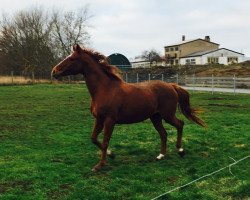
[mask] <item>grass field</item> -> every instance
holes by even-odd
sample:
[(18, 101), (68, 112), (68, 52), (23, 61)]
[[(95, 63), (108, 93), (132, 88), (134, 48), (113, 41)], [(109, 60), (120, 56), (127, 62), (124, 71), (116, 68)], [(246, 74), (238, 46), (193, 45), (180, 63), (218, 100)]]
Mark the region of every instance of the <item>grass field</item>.
[[(250, 95), (237, 94), (236, 97), (232, 94), (191, 93), (192, 104), (201, 107), (206, 111), (201, 115), (208, 125), (208, 129), (203, 129), (185, 120), (184, 135), (184, 147), (187, 155), (181, 159), (175, 150), (176, 132), (170, 125), (165, 124), (169, 134), (168, 139), (169, 149), (167, 158), (161, 161), (156, 161), (155, 157), (159, 154), (161, 140), (149, 121), (131, 125), (116, 125), (110, 145), (117, 156), (114, 160), (108, 159), (108, 164), (103, 171), (96, 173), (91, 172), (92, 167), (98, 162), (99, 153), (96, 147), (91, 143), (90, 136), (92, 128), (93, 120), (89, 110), (90, 98), (85, 85), (55, 84), (51, 85), (8, 86), (0, 86), (0, 199), (21, 199), (25, 200), (34, 199), (95, 199), (99, 200), (108, 199), (151, 199), (169, 190), (187, 183), (206, 174), (213, 172), (233, 162), (232, 158), (238, 160), (250, 154), (249, 142), (250, 138)], [(231, 168), (233, 175), (227, 169), (199, 181), (180, 190), (175, 191), (160, 198), (165, 199), (248, 199), (250, 195), (250, 159), (246, 159)]]

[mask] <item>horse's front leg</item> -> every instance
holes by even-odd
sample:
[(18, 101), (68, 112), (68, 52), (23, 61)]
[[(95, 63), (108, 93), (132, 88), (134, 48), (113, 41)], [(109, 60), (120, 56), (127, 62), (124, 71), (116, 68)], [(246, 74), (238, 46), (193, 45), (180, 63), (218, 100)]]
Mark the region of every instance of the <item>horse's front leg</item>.
[(95, 171), (95, 172), (101, 169), (106, 163), (106, 161), (107, 151), (110, 139), (114, 128), (115, 122), (110, 118), (106, 118), (104, 122), (104, 133), (103, 142), (101, 146), (102, 153), (101, 156), (99, 163), (91, 170), (94, 171)]
[(98, 148), (102, 149), (102, 145), (101, 144), (98, 140), (98, 138), (97, 140), (99, 134), (100, 134), (103, 129), (104, 124), (104, 120), (99, 118), (96, 118), (96, 119), (93, 130), (91, 137), (92, 143), (96, 145)]

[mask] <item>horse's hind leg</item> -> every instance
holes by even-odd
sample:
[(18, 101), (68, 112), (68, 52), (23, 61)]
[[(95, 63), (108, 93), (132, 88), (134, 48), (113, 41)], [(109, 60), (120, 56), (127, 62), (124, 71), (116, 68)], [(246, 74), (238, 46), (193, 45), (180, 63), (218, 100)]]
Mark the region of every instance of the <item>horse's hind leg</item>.
[(170, 119), (165, 120), (165, 121), (173, 126), (177, 129), (177, 141), (176, 146), (178, 150), (179, 155), (182, 157), (185, 155), (184, 149), (182, 147), (182, 135), (184, 123), (183, 121), (178, 119), (178, 118), (175, 117), (177, 116), (174, 116)]
[(160, 135), (161, 143), (161, 148), (159, 156), (157, 156), (158, 161), (159, 160), (163, 158), (166, 154), (167, 142), (167, 133), (164, 127), (163, 127), (161, 115), (160, 114), (156, 114), (154, 115), (150, 118), (155, 128), (159, 134)]

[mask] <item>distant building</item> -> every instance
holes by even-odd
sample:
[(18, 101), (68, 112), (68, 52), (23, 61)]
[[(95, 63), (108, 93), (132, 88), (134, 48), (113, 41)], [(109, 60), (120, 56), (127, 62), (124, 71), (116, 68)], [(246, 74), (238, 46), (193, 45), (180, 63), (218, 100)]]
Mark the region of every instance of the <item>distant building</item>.
[(196, 65), (215, 64), (222, 64), (227, 65), (235, 63), (239, 63), (244, 61), (244, 54), (237, 52), (224, 48), (220, 48), (220, 49), (204, 51), (202, 51), (187, 55), (179, 58), (180, 62), (180, 65)]
[(200, 38), (192, 40), (186, 40), (183, 34), (181, 42), (165, 46), (165, 53), (166, 61), (167, 65), (202, 65), (206, 64), (217, 63), (227, 65), (233, 63), (244, 62), (244, 54), (231, 50), (224, 48), (219, 48), (219, 44), (210, 41), (210, 36), (207, 36), (203, 39)]
[(152, 61), (150, 65), (150, 61), (141, 59), (142, 58), (136, 58), (131, 60), (130, 61), (130, 62), (132, 66), (132, 68), (146, 68), (153, 67), (166, 66), (166, 63), (164, 58), (162, 58), (157, 61)]
[(132, 68), (149, 68), (150, 66), (150, 62), (146, 60), (144, 60), (140, 58), (136, 58), (131, 60), (130, 61), (130, 62), (132, 66)]
[(108, 61), (110, 65), (112, 65), (116, 66), (121, 69), (131, 68), (132, 67), (131, 64), (127, 58), (123, 55), (118, 53), (113, 53), (115, 54), (110, 54), (112, 55), (108, 56)]

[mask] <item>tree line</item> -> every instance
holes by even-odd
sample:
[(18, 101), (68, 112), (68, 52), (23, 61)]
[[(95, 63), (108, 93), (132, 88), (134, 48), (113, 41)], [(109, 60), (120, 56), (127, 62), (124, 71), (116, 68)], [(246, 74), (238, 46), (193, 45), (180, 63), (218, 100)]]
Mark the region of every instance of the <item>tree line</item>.
[(89, 45), (90, 37), (88, 30), (90, 17), (88, 7), (85, 6), (77, 11), (64, 11), (56, 9), (47, 10), (37, 7), (31, 9), (19, 11), (11, 15), (4, 13), (0, 20), (0, 73), (8, 73), (11, 71), (15, 71), (15, 73), (24, 74), (29, 74), (33, 72), (37, 74), (49, 74), (53, 65), (54, 65), (63, 58), (70, 54), (72, 45), (75, 43), (85, 46)]

